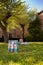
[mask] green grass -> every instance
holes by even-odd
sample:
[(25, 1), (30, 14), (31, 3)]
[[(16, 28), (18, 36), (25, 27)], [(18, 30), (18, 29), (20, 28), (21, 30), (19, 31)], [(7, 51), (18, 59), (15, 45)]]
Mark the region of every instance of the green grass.
[(0, 43), (0, 65), (43, 65), (43, 42), (29, 42), (28, 45), (20, 45), (19, 43), (18, 47), (18, 51), (19, 52), (15, 53), (8, 52), (8, 44)]

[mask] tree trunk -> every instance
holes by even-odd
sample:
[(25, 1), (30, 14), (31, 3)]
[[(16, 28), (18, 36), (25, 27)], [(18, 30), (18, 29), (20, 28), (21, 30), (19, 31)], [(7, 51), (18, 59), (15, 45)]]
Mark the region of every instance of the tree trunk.
[(23, 34), (22, 33), (23, 39), (24, 42), (24, 30), (25, 24), (20, 24), (22, 28)]
[(23, 33), (23, 41), (24, 39), (24, 26), (22, 27)]
[(4, 40), (5, 43), (8, 42), (8, 38), (7, 29), (6, 28), (3, 30)]

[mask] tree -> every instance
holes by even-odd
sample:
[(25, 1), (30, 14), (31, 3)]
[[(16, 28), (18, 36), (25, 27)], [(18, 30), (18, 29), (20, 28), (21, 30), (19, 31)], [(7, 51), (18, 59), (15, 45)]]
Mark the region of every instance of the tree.
[(31, 22), (35, 20), (37, 15), (37, 9), (31, 9), (28, 11), (28, 15), (30, 22)]
[[(23, 2), (23, 4), (20, 8), (20, 5), (18, 9), (19, 11), (17, 15), (16, 13), (17, 22), (18, 20), (17, 25), (18, 23), (21, 27), (23, 32), (23, 36), (22, 36), (24, 40), (24, 32), (25, 28), (24, 30), (26, 24), (27, 26), (28, 23), (28, 19), (27, 8), (25, 4)], [(14, 15), (14, 14), (13, 13), (13, 15)]]
[[(20, 26), (22, 27), (23, 33), (23, 40), (24, 38), (24, 30), (26, 29), (24, 29), (27, 25), (27, 29), (28, 28), (30, 21), (31, 23), (34, 19), (35, 20), (37, 14), (37, 10), (35, 8), (34, 10), (30, 10), (26, 12), (26, 10), (23, 11), (25, 11), (25, 15), (24, 13), (21, 18), (21, 15), (20, 18), (21, 21), (19, 21)], [(24, 8), (26, 9), (28, 7)]]
[[(29, 26), (29, 22), (33, 21), (36, 17), (37, 12), (36, 9), (34, 10), (27, 11), (27, 7), (23, 2), (23, 5), (21, 6), (19, 6), (19, 9), (17, 5), (17, 9), (18, 8), (16, 11), (16, 14), (13, 13), (15, 9), (13, 9), (12, 14), (16, 17), (18, 22), (16, 23), (19, 24), (21, 26), (23, 33), (23, 38), (24, 40), (24, 35), (25, 27), (28, 27)], [(17, 11), (18, 9), (19, 11), (17, 15)], [(22, 10), (20, 10), (20, 9), (21, 9)]]
[(23, 41), (24, 39), (25, 27), (28, 23), (28, 17), (27, 13), (26, 13), (22, 15), (22, 18), (20, 14), (19, 18), (21, 18), (19, 20), (21, 21), (18, 22), (22, 29), (23, 33), (22, 38), (23, 36)]
[[(0, 26), (4, 34), (4, 42), (7, 42), (8, 41), (7, 32), (7, 27), (9, 24), (9, 22), (7, 20), (12, 16), (13, 16), (17, 19), (15, 20), (19, 20), (19, 17), (21, 16), (18, 16), (22, 14), (23, 16), (25, 6), (21, 3), (23, 2), (19, 2), (21, 1), (19, 0), (15, 2), (15, 0), (14, 1), (10, 0), (9, 1), (3, 0), (4, 1), (1, 0), (0, 3)], [(20, 9), (21, 9), (21, 10), (20, 11)], [(7, 37), (7, 38), (6, 39), (6, 37)]]
[(37, 15), (35, 20), (30, 23), (29, 26), (28, 30), (31, 37), (31, 41), (39, 41), (40, 39), (39, 40), (40, 30), (40, 22), (38, 16), (39, 15)]
[[(17, 20), (16, 24), (20, 25), (22, 29), (23, 33), (23, 40), (24, 38), (24, 29), (25, 25), (27, 22), (28, 18), (27, 11), (26, 12), (27, 8), (26, 5), (23, 3), (25, 2), (22, 3), (18, 5), (16, 5), (16, 9), (14, 5), (12, 6), (14, 6), (11, 12), (13, 15), (14, 16), (16, 17), (16, 22)], [(14, 14), (14, 12), (15, 12), (15, 13)]]
[[(34, 21), (38, 18), (35, 17), (39, 16), (37, 14), (37, 9), (32, 9), (28, 11), (28, 28), (27, 29), (29, 33), (28, 36), (25, 37), (27, 41), (31, 41), (33, 37), (30, 32), (30, 28), (31, 29), (33, 28), (31, 26), (33, 22)], [(34, 23), (35, 23), (36, 22), (34, 22)], [(33, 25), (34, 27), (34, 24)], [(33, 30), (31, 30), (31, 31), (32, 31)]]

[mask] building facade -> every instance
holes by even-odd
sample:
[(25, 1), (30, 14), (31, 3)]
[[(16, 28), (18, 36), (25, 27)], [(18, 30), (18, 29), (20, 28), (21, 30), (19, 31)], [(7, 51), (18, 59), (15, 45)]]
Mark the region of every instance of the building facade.
[[(22, 37), (22, 30), (21, 30), (19, 28), (13, 29), (8, 32), (7, 31), (8, 37), (13, 38), (18, 38)], [(0, 27), (0, 37), (1, 39), (4, 35), (2, 30), (1, 29)]]
[(42, 11), (38, 13), (38, 16), (40, 21), (40, 25), (42, 32), (43, 30), (43, 11)]

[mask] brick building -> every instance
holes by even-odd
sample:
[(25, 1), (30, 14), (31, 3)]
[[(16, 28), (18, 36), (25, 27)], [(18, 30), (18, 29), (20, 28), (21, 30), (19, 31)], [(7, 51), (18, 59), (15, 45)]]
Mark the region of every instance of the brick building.
[(38, 13), (38, 16), (40, 21), (40, 25), (42, 32), (43, 30), (43, 11), (42, 11)]
[[(9, 40), (10, 39), (17, 39), (22, 38), (23, 34), (23, 33), (22, 29), (18, 28), (14, 29), (13, 29), (8, 32), (7, 32)], [(4, 39), (1, 38), (4, 38), (4, 35), (2, 30), (1, 29), (0, 27), (0, 41)], [(25, 28), (25, 35), (29, 34), (28, 33)]]
[[(22, 30), (21, 30), (18, 28), (14, 29), (13, 29), (8, 32), (7, 31), (8, 37), (9, 38), (18, 38), (22, 37)], [(1, 29), (0, 27), (0, 37), (1, 39), (4, 35), (2, 30)]]

